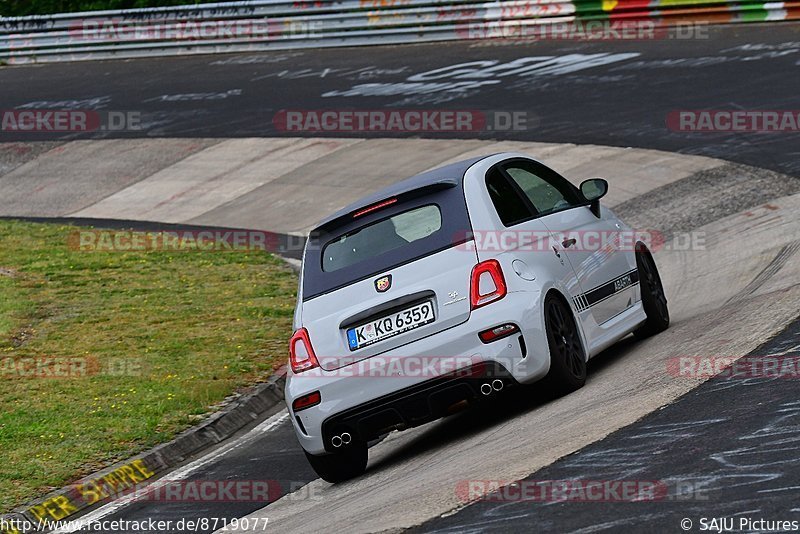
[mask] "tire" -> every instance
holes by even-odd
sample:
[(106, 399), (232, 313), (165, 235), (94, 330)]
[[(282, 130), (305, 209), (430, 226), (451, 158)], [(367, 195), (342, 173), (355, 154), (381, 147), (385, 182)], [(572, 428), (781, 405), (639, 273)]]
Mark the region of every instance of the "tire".
[(338, 483), (350, 479), (358, 477), (366, 471), (368, 457), (367, 444), (352, 443), (344, 451), (331, 454), (319, 455), (313, 455), (304, 451), (307, 458), (311, 466), (320, 478), (330, 483)]
[(550, 369), (544, 381), (558, 394), (565, 394), (581, 388), (586, 383), (586, 359), (584, 350), (572, 311), (561, 298), (551, 294), (546, 298), (544, 307), (545, 315), (545, 326), (550, 355)]
[(640, 248), (636, 253), (636, 261), (639, 274), (641, 294), (643, 307), (647, 317), (646, 322), (632, 333), (638, 339), (643, 339), (664, 331), (669, 327), (670, 320), (666, 297), (658, 270), (650, 253), (646, 249)]

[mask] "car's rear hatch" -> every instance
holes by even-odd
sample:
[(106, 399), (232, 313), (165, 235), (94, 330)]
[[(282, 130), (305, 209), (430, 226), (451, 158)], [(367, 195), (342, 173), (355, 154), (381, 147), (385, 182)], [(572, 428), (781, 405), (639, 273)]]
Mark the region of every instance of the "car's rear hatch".
[[(465, 322), (470, 316), (470, 274), (478, 259), (473, 247), (467, 245), (472, 235), (465, 201), (459, 179), (430, 184), (375, 201), (326, 223), (312, 233), (304, 258), (301, 319), (323, 369), (332, 370), (397, 348)], [(437, 354), (428, 357), (444, 357), (457, 355)]]

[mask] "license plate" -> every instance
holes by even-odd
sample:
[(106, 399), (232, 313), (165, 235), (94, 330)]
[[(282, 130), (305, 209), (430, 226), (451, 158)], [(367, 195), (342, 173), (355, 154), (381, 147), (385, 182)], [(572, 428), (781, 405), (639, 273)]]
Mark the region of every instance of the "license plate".
[(359, 326), (347, 330), (348, 345), (351, 351), (370, 345), (430, 323), (435, 320), (433, 301), (427, 301), (417, 305)]

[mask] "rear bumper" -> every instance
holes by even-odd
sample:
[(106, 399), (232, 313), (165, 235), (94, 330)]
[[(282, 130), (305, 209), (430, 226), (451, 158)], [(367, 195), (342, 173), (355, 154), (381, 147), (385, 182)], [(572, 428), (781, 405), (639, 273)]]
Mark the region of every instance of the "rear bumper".
[[(355, 440), (367, 442), (393, 430), (402, 430), (418, 426), (445, 416), (453, 406), (464, 401), (472, 403), (487, 395), (480, 387), (495, 384), (493, 392), (518, 383), (501, 364), (493, 363), (479, 363), (447, 375), (432, 379), (351, 408), (326, 419), (322, 424), (322, 437), (325, 448), (329, 453), (335, 450), (330, 439), (347, 431)], [(501, 386), (495, 380), (502, 382)]]
[[(302, 447), (311, 454), (322, 454), (333, 451), (330, 438), (345, 431), (366, 441), (396, 428), (410, 428), (442, 417), (455, 402), (480, 398), (481, 375), (467, 376), (475, 364), (485, 363), (484, 375), (496, 374), (503, 377), (505, 386), (515, 383), (529, 383), (545, 375), (549, 369), (549, 353), (538, 299), (529, 292), (511, 292), (500, 301), (473, 311), (466, 322), (408, 344), (339, 369), (328, 371), (318, 368), (311, 372), (288, 375), (285, 396), (297, 437)], [(507, 323), (512, 323), (520, 327), (520, 333), (486, 344), (481, 342), (477, 333)], [(295, 413), (291, 408), (294, 398), (320, 391), (321, 400), (319, 404)], [(426, 360), (436, 362), (430, 369), (425, 367)]]

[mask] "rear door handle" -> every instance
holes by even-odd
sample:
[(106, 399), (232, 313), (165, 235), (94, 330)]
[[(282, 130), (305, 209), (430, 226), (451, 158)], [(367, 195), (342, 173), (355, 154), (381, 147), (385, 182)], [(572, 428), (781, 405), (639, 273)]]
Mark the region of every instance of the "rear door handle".
[(576, 244), (576, 242), (577, 242), (575, 238), (569, 238), (571, 239), (566, 239), (562, 241), (562, 244), (564, 248), (568, 248)]

